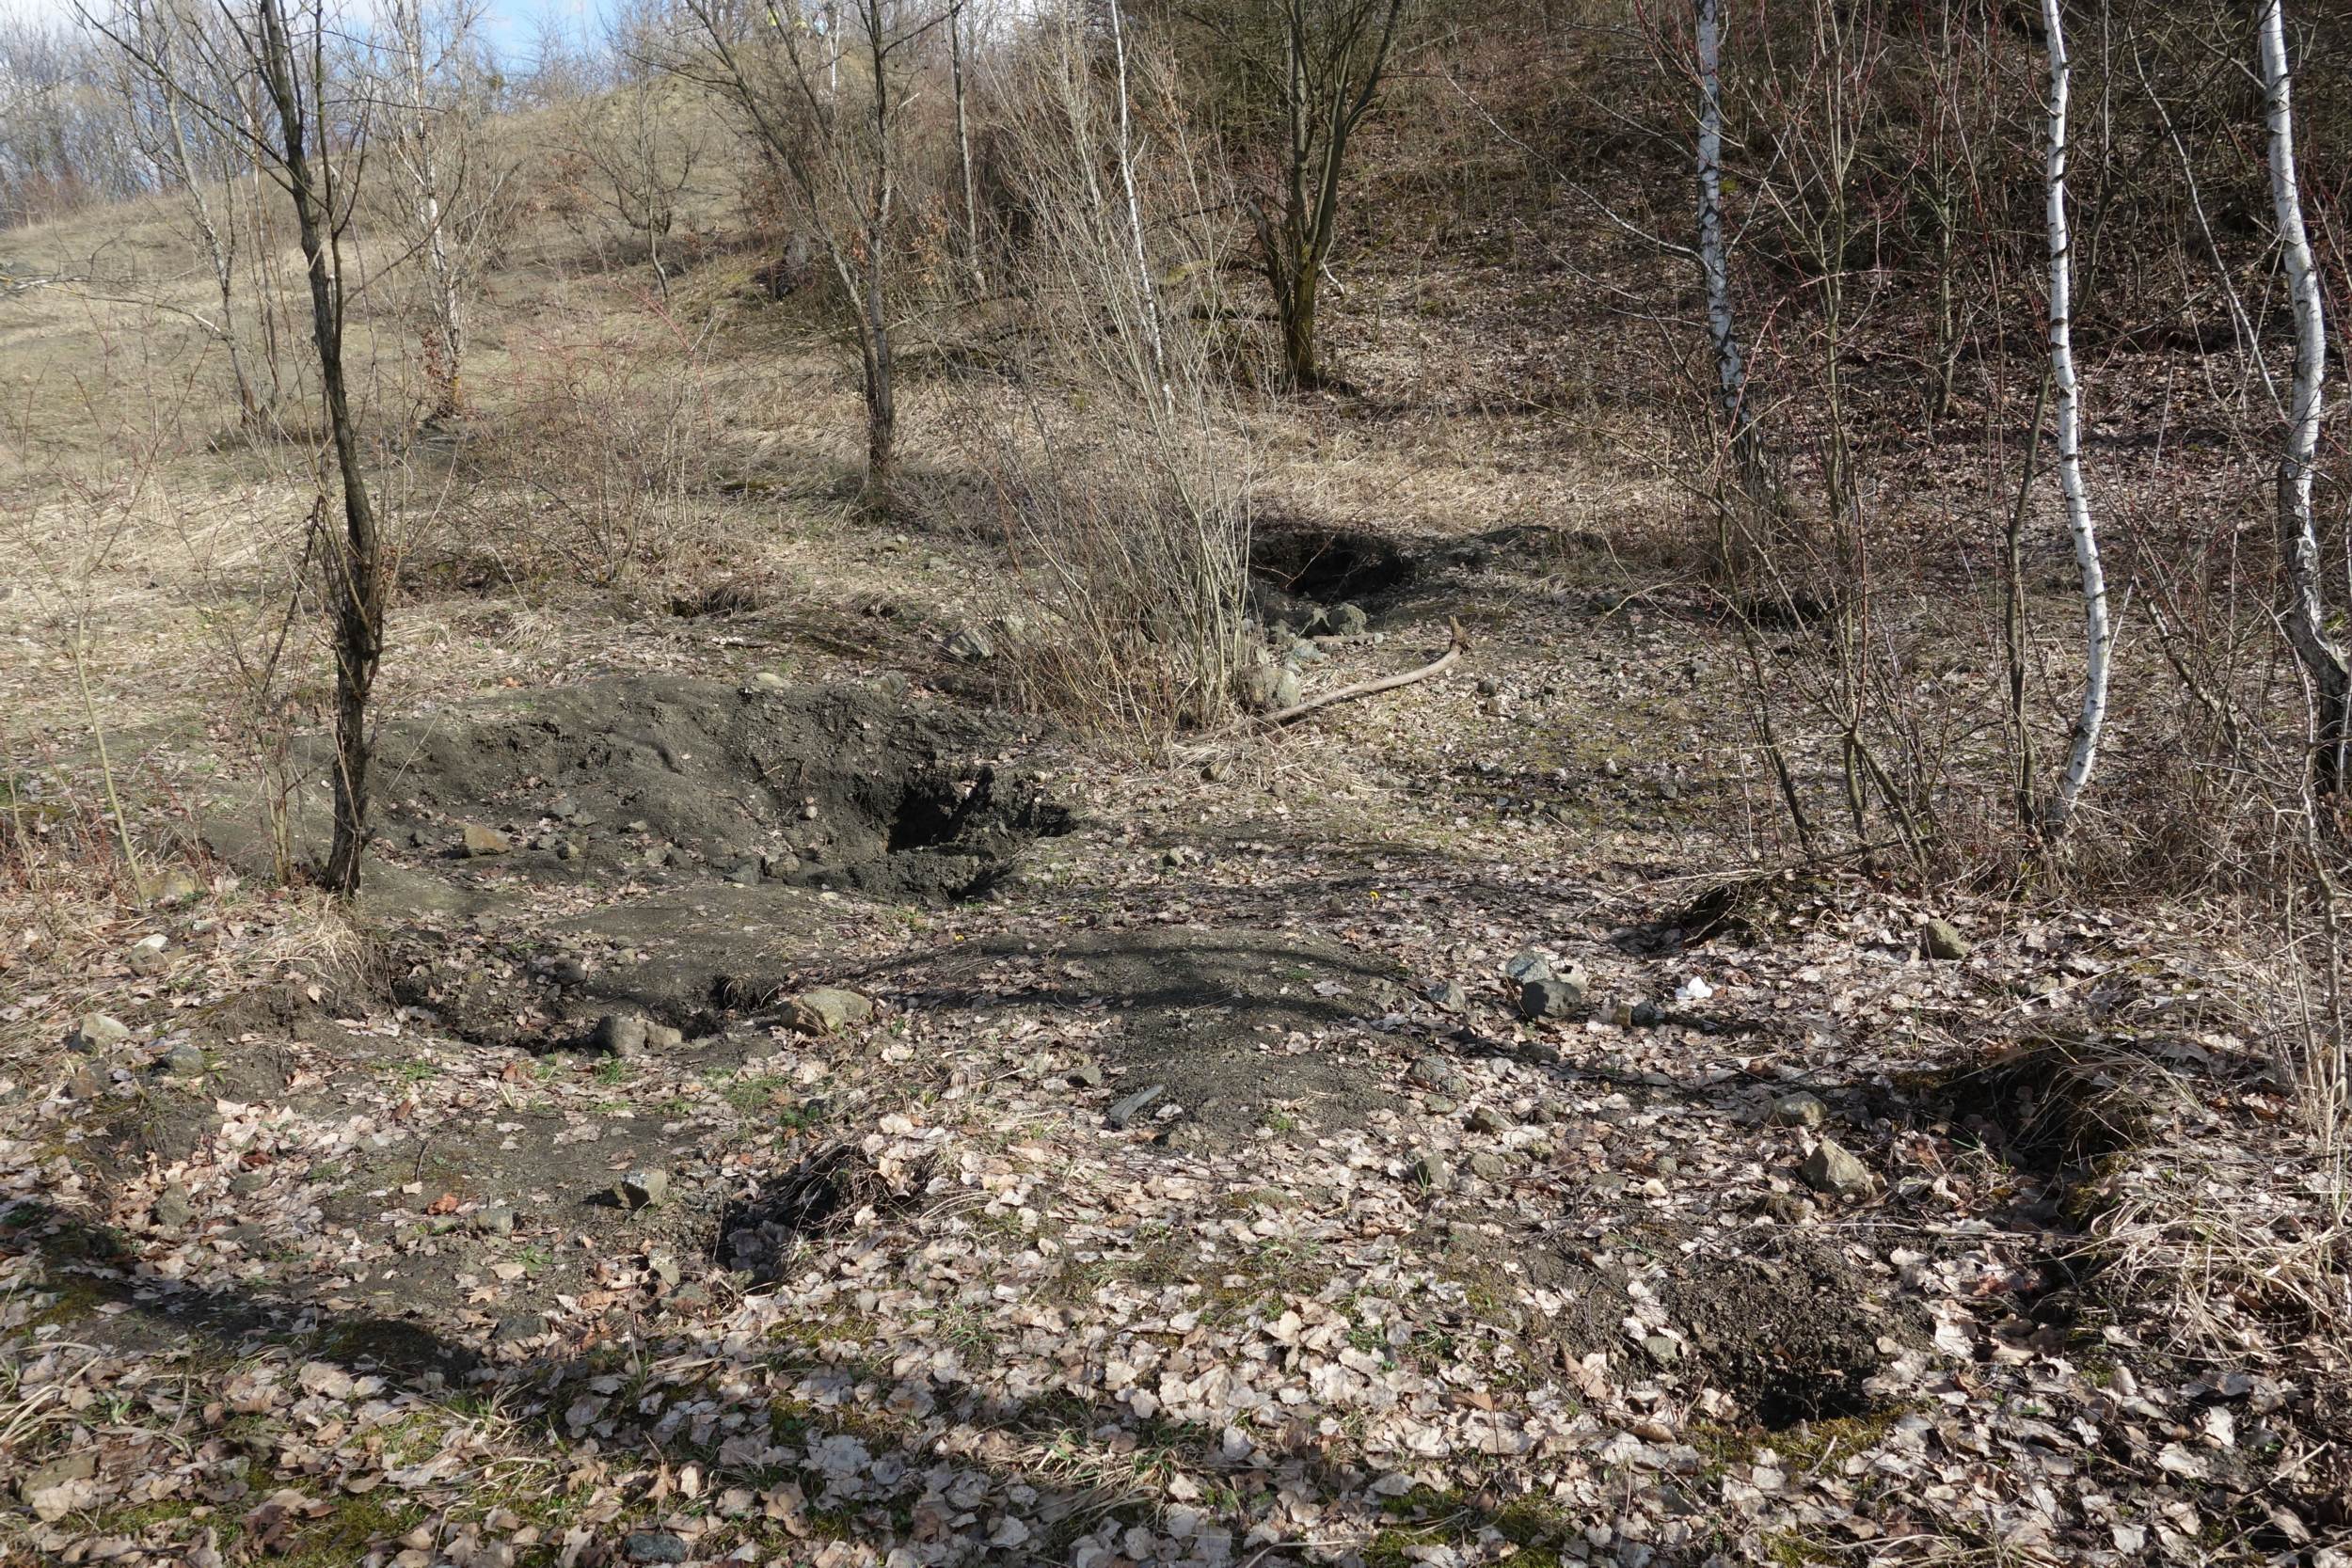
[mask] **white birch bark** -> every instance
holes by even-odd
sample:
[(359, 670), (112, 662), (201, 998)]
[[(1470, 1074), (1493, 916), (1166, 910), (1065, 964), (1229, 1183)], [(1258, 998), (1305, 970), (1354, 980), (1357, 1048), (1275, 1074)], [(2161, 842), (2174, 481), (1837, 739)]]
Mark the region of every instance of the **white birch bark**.
[(947, 19), (956, 134), (960, 157), (966, 233), (967, 262), (977, 293), (985, 293), (986, 282), (982, 262), (974, 171), (966, 105), (967, 92), (962, 40), (962, 14), (969, 7), (961, 0), (950, 5)]
[(2065, 768), (2058, 785), (2052, 828), (2062, 832), (2091, 777), (2106, 716), (2113, 635), (2103, 569), (2080, 458), (2080, 389), (2071, 344), (2072, 257), (2067, 208), (2070, 63), (2065, 41), (2060, 0), (2042, 0), (2050, 78), (2045, 181), (2052, 387), (2058, 431), (2057, 460), (2065, 510), (2079, 570), (2085, 619), (2086, 665), (2083, 693)]
[(2277, 529), (2286, 581), (2285, 631), (2320, 705), (2315, 781), (2329, 793), (2343, 787), (2347, 708), (2352, 705), (2352, 678), (2343, 648), (2326, 630), (2319, 548), (2312, 511), (2313, 468), (2323, 412), (2326, 343), (2320, 287), (2301, 208), (2294, 143), (2290, 72), (2286, 56), (2282, 0), (2257, 0), (2257, 54), (2265, 95), (2271, 195), (2293, 310), (2296, 348), (2287, 425), (2277, 472)]
[(1109, 10), (1117, 72), (1118, 103), (1118, 154), (1133, 251), (1136, 285), (1152, 362), (1153, 380), (1160, 389), (1163, 404), (1173, 404), (1164, 339), (1145, 244), (1139, 202), (1134, 174), (1130, 122), (1130, 98), (1121, 9), (1119, 0), (1110, 0)]
[(1720, 0), (1694, 0), (1696, 53), (1701, 96), (1696, 161), (1698, 194), (1697, 257), (1704, 283), (1708, 330), (1716, 366), (1716, 397), (1721, 426), (1743, 484), (1754, 486), (1754, 420), (1747, 401), (1747, 372), (1731, 303), (1721, 185), (1723, 107), (1720, 76), (1721, 30)]
[(416, 221), (421, 237), (435, 336), (439, 340), (436, 414), (453, 414), (460, 408), (464, 326), (461, 281), (447, 233), (443, 172), (438, 164), (437, 113), (428, 80), (429, 32), (421, 0), (413, 0), (394, 8), (393, 18), (406, 98), (408, 142), (403, 157), (414, 192)]

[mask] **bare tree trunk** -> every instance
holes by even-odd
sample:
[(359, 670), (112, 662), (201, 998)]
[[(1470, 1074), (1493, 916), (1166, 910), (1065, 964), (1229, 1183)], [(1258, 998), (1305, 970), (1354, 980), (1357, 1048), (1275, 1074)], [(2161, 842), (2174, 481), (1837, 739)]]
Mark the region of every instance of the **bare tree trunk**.
[(454, 416), (462, 406), (462, 366), (465, 332), (461, 281), (449, 239), (444, 171), (438, 152), (439, 133), (428, 78), (428, 36), (422, 0), (401, 0), (392, 9), (391, 18), (407, 119), (408, 145), (402, 150), (413, 194), (415, 220), (422, 244), (433, 337), (427, 369), (434, 388), (434, 417)]
[(2062, 833), (2091, 777), (2106, 713), (2112, 634), (2106, 585), (2080, 460), (2080, 395), (2071, 341), (2072, 247), (2066, 199), (2071, 67), (2064, 37), (2060, 0), (2042, 0), (2050, 78), (2045, 179), (2049, 289), (2051, 385), (2057, 418), (2058, 473), (2080, 576), (2085, 619), (2086, 662), (2084, 689), (2066, 766), (2058, 784), (2051, 831)]
[(894, 503), (896, 415), (893, 349), (885, 292), (885, 247), (895, 199), (896, 165), (890, 149), (893, 106), (887, 56), (891, 46), (885, 33), (883, 0), (866, 0), (875, 156), (870, 178), (871, 201), (866, 227), (864, 309), (867, 352), (868, 462), (865, 499), (875, 510), (886, 513)]
[(240, 420), (249, 430), (261, 424), (262, 406), (245, 361), (235, 326), (235, 280), (233, 184), (229, 186), (231, 204), (228, 232), (215, 221), (204, 191), (209, 181), (198, 167), (186, 136), (181, 103), (181, 88), (174, 76), (168, 30), (175, 23), (163, 17), (158, 24), (164, 30), (156, 40), (157, 80), (171, 154), (214, 274), (220, 305), (218, 336), (226, 350), (240, 407)]
[(1134, 172), (1128, 72), (1120, 0), (1110, 0), (1109, 8), (1118, 87), (1118, 157), (1136, 269), (1136, 286), (1153, 365), (1152, 380), (1164, 403), (1169, 400), (1169, 382), (1165, 343), (1146, 248), (1141, 212)]
[(367, 835), (368, 776), (373, 743), (368, 728), (368, 705), (382, 652), (383, 564), (381, 540), (368, 492), (344, 373), (342, 335), (343, 309), (338, 222), (334, 210), (331, 164), (311, 165), (306, 111), (282, 0), (259, 0), (261, 71), (278, 114), (284, 174), (294, 205), (311, 299), (313, 333), (343, 499), (344, 535), (340, 547), (326, 551), (326, 577), (334, 613), (337, 688), (334, 731), (337, 758), (332, 844), (324, 880), (336, 895), (348, 898), (358, 888)]
[(1723, 112), (1720, 74), (1721, 38), (1720, 0), (1695, 0), (1695, 40), (1701, 101), (1696, 159), (1698, 196), (1697, 255), (1705, 291), (1709, 337), (1715, 361), (1717, 415), (1741, 488), (1756, 499), (1763, 495), (1762, 471), (1756, 421), (1747, 398), (1747, 372), (1731, 299), (1721, 188)]
[[(968, 7), (963, 0), (953, 0), (947, 18), (956, 135), (960, 158), (966, 234), (967, 261), (976, 294), (986, 291), (971, 146), (967, 116), (967, 95), (962, 41), (962, 16)], [(1116, 3), (1113, 8), (1115, 32), (1118, 25)]]
[(2257, 52), (2265, 93), (2272, 201), (2293, 307), (2296, 350), (2288, 421), (2277, 472), (2277, 531), (2286, 579), (2285, 630), (2318, 705), (2312, 784), (2323, 794), (2338, 794), (2344, 788), (2347, 737), (2352, 735), (2352, 676), (2342, 645), (2327, 632), (2319, 551), (2312, 508), (2312, 483), (2318, 436), (2323, 417), (2326, 341), (2320, 286), (2302, 214), (2294, 143), (2290, 72), (2286, 56), (2282, 0), (2257, 0)]

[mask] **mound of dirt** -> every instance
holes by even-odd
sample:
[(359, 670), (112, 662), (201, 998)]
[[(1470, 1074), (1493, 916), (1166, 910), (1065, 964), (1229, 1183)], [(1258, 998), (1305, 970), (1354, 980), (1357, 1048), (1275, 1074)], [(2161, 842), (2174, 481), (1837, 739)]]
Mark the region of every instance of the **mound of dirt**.
[(379, 799), (384, 836), (448, 879), (463, 882), (517, 872), (567, 882), (625, 877), (652, 885), (721, 881), (854, 890), (882, 896), (961, 896), (983, 891), (1030, 839), (1068, 831), (1069, 815), (1000, 763), (1020, 736), (1003, 718), (913, 707), (892, 694), (842, 686), (804, 689), (662, 678), (609, 680), (529, 695), (477, 718), (411, 721), (389, 728), (379, 745)]
[(1837, 1253), (1805, 1241), (1795, 1240), (1757, 1252), (1728, 1257), (1699, 1253), (1671, 1273), (1660, 1294), (1715, 1384), (1769, 1429), (1868, 1414), (1874, 1402), (1863, 1386), (1882, 1366), (1877, 1341), (1894, 1327), (1865, 1305), (1875, 1293), (1868, 1279)]

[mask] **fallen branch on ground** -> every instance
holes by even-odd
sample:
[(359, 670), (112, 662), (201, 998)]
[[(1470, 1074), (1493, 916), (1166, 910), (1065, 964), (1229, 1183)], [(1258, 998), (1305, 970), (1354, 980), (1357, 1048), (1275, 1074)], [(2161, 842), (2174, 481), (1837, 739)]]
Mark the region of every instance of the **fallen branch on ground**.
[(1449, 618), (1450, 643), (1445, 651), (1434, 660), (1419, 668), (1392, 675), (1379, 677), (1342, 688), (1257, 718), (1256, 723), (1269, 728), (1286, 725), (1335, 705), (1419, 683), (1444, 672), (1457, 662), (1470, 644), (1467, 637), (1455, 619)]

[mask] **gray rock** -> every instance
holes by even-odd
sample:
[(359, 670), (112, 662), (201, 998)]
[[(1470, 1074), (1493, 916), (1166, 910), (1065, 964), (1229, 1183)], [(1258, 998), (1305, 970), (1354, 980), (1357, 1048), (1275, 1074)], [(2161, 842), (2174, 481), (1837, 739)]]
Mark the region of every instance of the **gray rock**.
[(1496, 1134), (1505, 1132), (1510, 1124), (1509, 1120), (1492, 1106), (1480, 1105), (1473, 1108), (1465, 1120), (1465, 1126), (1470, 1132), (1488, 1134)]
[(1343, 637), (1353, 637), (1364, 634), (1368, 628), (1368, 617), (1363, 610), (1352, 603), (1343, 603), (1329, 610), (1325, 617), (1327, 627), (1331, 634)]
[(1102, 1087), (1105, 1081), (1104, 1070), (1098, 1062), (1086, 1061), (1075, 1065), (1069, 1070), (1068, 1081), (1074, 1086), (1092, 1089)]
[(1258, 662), (1243, 670), (1237, 677), (1238, 693), (1243, 705), (1252, 712), (1263, 712), (1275, 707), (1275, 692), (1280, 673), (1272, 662)]
[(37, 1495), (54, 1490), (74, 1481), (90, 1480), (95, 1477), (97, 1453), (94, 1447), (84, 1446), (24, 1472), (17, 1485), (18, 1496), (29, 1506)]
[(516, 1213), (512, 1207), (502, 1204), (493, 1204), (478, 1210), (472, 1217), (472, 1227), (478, 1233), (497, 1237), (512, 1236), (516, 1224)]
[(1442, 1190), (1452, 1184), (1452, 1169), (1442, 1155), (1433, 1150), (1422, 1150), (1417, 1153), (1407, 1171), (1408, 1179), (1416, 1184), (1431, 1190)]
[(1931, 918), (1922, 923), (1920, 929), (1920, 941), (1923, 953), (1931, 959), (1951, 961), (1967, 958), (1973, 949), (1972, 943), (1955, 926), (1947, 920)]
[(1152, 1084), (1122, 1097), (1108, 1109), (1105, 1117), (1107, 1125), (1116, 1130), (1126, 1130), (1146, 1110), (1155, 1103), (1166, 1093), (1166, 1085)]
[(1521, 985), (1519, 1006), (1522, 1016), (1532, 1021), (1566, 1018), (1581, 1006), (1585, 989), (1579, 979), (1572, 975), (1556, 978), (1533, 979)]
[(1284, 667), (1276, 675), (1268, 706), (1270, 710), (1279, 711), (1297, 705), (1303, 697), (1303, 689), (1299, 673), (1295, 668)]
[(762, 880), (762, 866), (758, 859), (746, 859), (738, 863), (728, 874), (727, 880), (733, 884), (741, 887), (756, 886)]
[(461, 826), (461, 849), (468, 858), (481, 858), (501, 856), (512, 852), (514, 844), (504, 833), (480, 824), (467, 823)]
[(1833, 1140), (1823, 1138), (1804, 1165), (1801, 1173), (1806, 1183), (1818, 1191), (1840, 1197), (1861, 1196), (1872, 1190), (1873, 1176), (1864, 1163)]
[(755, 687), (764, 691), (781, 691), (787, 689), (788, 683), (783, 675), (771, 671), (760, 671), (754, 675), (753, 682)]
[(193, 902), (199, 896), (202, 890), (193, 876), (185, 870), (175, 869), (165, 872), (149, 890), (148, 902), (150, 907), (170, 907)]
[(660, 1283), (667, 1288), (678, 1286), (682, 1276), (680, 1266), (673, 1256), (665, 1254), (659, 1254), (649, 1258), (647, 1261), (649, 1270)]
[(660, 1169), (649, 1168), (631, 1172), (622, 1178), (613, 1190), (624, 1208), (635, 1211), (659, 1205), (667, 1198), (670, 1184), (668, 1175)]
[(1664, 1012), (1654, 1004), (1645, 1001), (1634, 1004), (1629, 1014), (1631, 1023), (1638, 1027), (1654, 1027), (1665, 1022)]
[(1506, 978), (1522, 985), (1532, 981), (1553, 979), (1555, 972), (1550, 959), (1534, 948), (1524, 948), (1505, 963), (1504, 972)]
[(94, 1012), (81, 1016), (63, 1041), (67, 1048), (79, 1052), (96, 1053), (127, 1038), (132, 1031), (109, 1015)]
[(149, 977), (163, 973), (169, 965), (165, 954), (166, 939), (157, 934), (142, 940), (125, 954), (126, 966), (134, 975)]
[(1475, 688), (1477, 694), (1483, 697), (1492, 697), (1500, 695), (1502, 690), (1501, 681), (1496, 676), (1486, 675), (1479, 678)]
[(184, 1078), (201, 1077), (207, 1069), (207, 1062), (203, 1052), (191, 1041), (182, 1040), (172, 1045), (159, 1059), (157, 1065), (160, 1070), (170, 1076)]
[(1799, 1195), (1785, 1193), (1772, 1193), (1766, 1196), (1761, 1206), (1761, 1212), (1781, 1224), (1794, 1226), (1811, 1223), (1816, 1214), (1816, 1207), (1811, 1200)]
[(796, 1032), (813, 1036), (828, 1035), (848, 1026), (866, 1022), (873, 1017), (873, 1002), (859, 993), (835, 988), (818, 987), (803, 992), (786, 1004), (785, 1023)]
[(1486, 1150), (1470, 1154), (1467, 1162), (1471, 1172), (1482, 1179), (1492, 1181), (1498, 1181), (1507, 1179), (1511, 1169), (1509, 1162), (1501, 1156)]
[(1459, 983), (1451, 980), (1432, 983), (1424, 991), (1425, 998), (1439, 1010), (1447, 1012), (1458, 1012), (1467, 1007), (1469, 1000), (1467, 992)]
[(1457, 1092), (1463, 1087), (1464, 1081), (1458, 1069), (1442, 1056), (1426, 1055), (1415, 1060), (1408, 1069), (1407, 1081), (1414, 1085), (1430, 1091)]
[(687, 1561), (690, 1554), (688, 1544), (678, 1536), (668, 1532), (640, 1530), (628, 1534), (623, 1544), (623, 1556), (630, 1563), (681, 1563)]
[(1199, 849), (1189, 846), (1176, 846), (1165, 850), (1160, 858), (1160, 864), (1167, 869), (1181, 869), (1201, 863), (1202, 854)]
[(154, 1224), (161, 1228), (177, 1230), (186, 1227), (194, 1215), (191, 1196), (184, 1184), (174, 1182), (166, 1185), (159, 1193), (152, 1206), (151, 1214)]
[(947, 640), (946, 647), (949, 656), (961, 662), (975, 664), (983, 663), (994, 657), (995, 645), (985, 630), (976, 626), (959, 627)]
[(576, 840), (563, 839), (558, 842), (555, 851), (558, 860), (567, 863), (576, 862), (581, 858), (583, 852), (581, 847)]
[(1682, 1347), (1673, 1338), (1664, 1335), (1654, 1334), (1645, 1337), (1642, 1342), (1645, 1352), (1655, 1362), (1661, 1366), (1669, 1365), (1679, 1359)]
[(84, 1066), (68, 1076), (63, 1086), (65, 1094), (72, 1099), (84, 1101), (94, 1101), (106, 1093), (109, 1084), (106, 1076), (91, 1067)]
[(645, 1024), (644, 1038), (645, 1049), (652, 1053), (671, 1053), (682, 1048), (685, 1042), (683, 1032), (675, 1027), (650, 1022)]
[(631, 1013), (605, 1014), (596, 1021), (591, 1038), (592, 1048), (617, 1057), (631, 1057), (644, 1054), (648, 1039), (648, 1022), (643, 1016)]
[(1772, 1125), (1799, 1127), (1809, 1130), (1820, 1129), (1828, 1119), (1828, 1107), (1820, 1098), (1808, 1092), (1798, 1092), (1781, 1097), (1774, 1101), (1769, 1119)]

